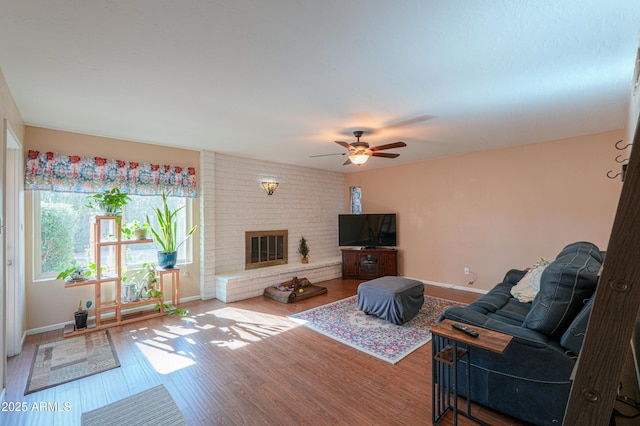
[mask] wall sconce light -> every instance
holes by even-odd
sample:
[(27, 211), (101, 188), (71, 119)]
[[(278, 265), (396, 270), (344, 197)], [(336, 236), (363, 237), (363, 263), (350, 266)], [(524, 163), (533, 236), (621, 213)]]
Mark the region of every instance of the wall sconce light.
[(278, 182), (273, 182), (266, 181), (262, 182), (263, 189), (264, 188), (268, 195), (272, 195), (275, 191), (277, 188), (279, 184)]

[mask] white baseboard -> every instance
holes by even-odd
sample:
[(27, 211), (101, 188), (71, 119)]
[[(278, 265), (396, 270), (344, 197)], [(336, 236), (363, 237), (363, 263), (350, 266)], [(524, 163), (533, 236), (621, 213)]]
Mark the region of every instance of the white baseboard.
[(75, 321), (67, 321), (69, 322), (55, 324), (36, 328), (27, 330), (26, 333), (28, 335), (32, 335), (46, 332), (53, 331), (59, 329), (64, 329), (66, 325), (71, 324)]
[(475, 288), (468, 286), (462, 286), (451, 284), (443, 283), (415, 278), (406, 277), (404, 278), (413, 279), (423, 282), (425, 284), (446, 288), (471, 292), (482, 294), (486, 294), (489, 290)]
[[(28, 330), (24, 333), (22, 341), (24, 343), (26, 336), (36, 334), (57, 330), (62, 328), (63, 329), (68, 325), (74, 324), (74, 320), (65, 322), (37, 328)], [(200, 294), (196, 296), (192, 296), (183, 298), (180, 299), (180, 303), (184, 303), (197, 300), (201, 300)], [(88, 320), (95, 320), (95, 316), (93, 316), (88, 318)]]

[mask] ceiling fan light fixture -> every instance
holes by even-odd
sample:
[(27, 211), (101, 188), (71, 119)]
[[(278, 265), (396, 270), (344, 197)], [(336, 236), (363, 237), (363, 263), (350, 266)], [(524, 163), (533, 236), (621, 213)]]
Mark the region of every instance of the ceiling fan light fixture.
[(364, 164), (368, 161), (369, 157), (370, 156), (366, 153), (355, 153), (348, 156), (349, 160), (354, 164), (359, 166)]
[(365, 164), (371, 156), (386, 158), (397, 158), (400, 154), (381, 153), (380, 151), (397, 148), (401, 148), (407, 146), (405, 142), (400, 141), (371, 147), (368, 142), (360, 141), (360, 138), (364, 132), (362, 131), (353, 131), (354, 135), (358, 141), (350, 143), (343, 141), (333, 141), (337, 144), (348, 150), (348, 152), (340, 154), (330, 154), (311, 156), (312, 157), (318, 157), (328, 155), (348, 155), (348, 160), (343, 163), (344, 166), (352, 164), (359, 166)]

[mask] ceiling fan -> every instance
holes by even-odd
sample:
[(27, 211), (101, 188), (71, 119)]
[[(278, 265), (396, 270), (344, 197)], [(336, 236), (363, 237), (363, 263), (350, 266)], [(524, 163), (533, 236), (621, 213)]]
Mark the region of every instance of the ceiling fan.
[(396, 153), (383, 153), (379, 151), (396, 148), (407, 147), (406, 143), (401, 141), (393, 143), (371, 147), (370, 147), (368, 143), (360, 140), (364, 132), (359, 130), (352, 132), (358, 141), (350, 143), (342, 141), (333, 141), (347, 149), (348, 149), (348, 152), (337, 154), (314, 155), (309, 157), (318, 157), (334, 155), (347, 155), (348, 158), (343, 165), (354, 164), (359, 166), (366, 163), (370, 157), (396, 158), (400, 155)]

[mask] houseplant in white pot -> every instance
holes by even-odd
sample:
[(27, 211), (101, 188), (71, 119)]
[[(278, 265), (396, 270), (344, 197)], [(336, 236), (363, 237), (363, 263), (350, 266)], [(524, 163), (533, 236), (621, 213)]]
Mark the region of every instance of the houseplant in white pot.
[(176, 263), (178, 250), (195, 231), (197, 227), (197, 225), (190, 229), (184, 237), (178, 237), (177, 226), (177, 218), (178, 212), (185, 207), (181, 206), (175, 209), (170, 209), (167, 200), (167, 195), (163, 191), (162, 196), (163, 204), (161, 208), (157, 207), (153, 208), (156, 216), (157, 229), (152, 225), (149, 216), (145, 218), (155, 239), (162, 249), (158, 251), (158, 267), (166, 269), (170, 269), (174, 267)]

